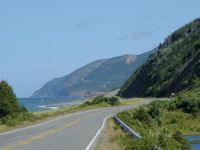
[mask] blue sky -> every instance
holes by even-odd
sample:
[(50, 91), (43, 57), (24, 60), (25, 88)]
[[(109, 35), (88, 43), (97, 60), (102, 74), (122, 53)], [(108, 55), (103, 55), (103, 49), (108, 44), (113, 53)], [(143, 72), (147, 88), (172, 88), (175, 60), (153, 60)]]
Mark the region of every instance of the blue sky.
[(200, 16), (200, 0), (107, 0), (0, 0), (0, 52), (1, 56), (0, 63), (0, 78), (8, 81), (13, 87), (18, 97), (26, 97), (31, 95), (33, 91), (41, 87), (47, 81), (55, 77), (59, 77), (67, 74), (81, 66), (97, 59), (107, 58), (121, 55), (129, 53), (134, 54), (139, 54), (150, 50), (156, 47), (159, 43), (163, 41), (165, 37), (181, 26)]

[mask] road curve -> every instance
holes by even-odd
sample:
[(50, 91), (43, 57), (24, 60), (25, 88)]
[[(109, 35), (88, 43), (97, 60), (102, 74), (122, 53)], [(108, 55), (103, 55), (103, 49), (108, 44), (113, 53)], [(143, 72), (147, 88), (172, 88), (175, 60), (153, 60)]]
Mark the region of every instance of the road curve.
[[(138, 107), (140, 104), (129, 106), (121, 106), (108, 108), (98, 109), (86, 111), (82, 111), (67, 115), (50, 121), (39, 124), (34, 126), (16, 130), (10, 132), (2, 133), (0, 135), (0, 150), (57, 150), (87, 150), (94, 149), (95, 142), (103, 127), (105, 123), (107, 117), (121, 111), (130, 109)], [(144, 100), (146, 101), (142, 104), (151, 102), (149, 100)]]

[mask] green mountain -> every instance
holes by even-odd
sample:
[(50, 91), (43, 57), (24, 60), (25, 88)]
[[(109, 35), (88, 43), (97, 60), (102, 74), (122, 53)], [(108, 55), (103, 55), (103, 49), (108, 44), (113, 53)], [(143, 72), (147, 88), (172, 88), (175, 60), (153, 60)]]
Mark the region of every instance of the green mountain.
[(78, 69), (70, 74), (60, 78), (56, 78), (52, 80), (45, 84), (42, 88), (37, 91), (33, 93), (32, 97), (49, 97), (72, 96), (79, 96), (88, 97), (93, 96), (107, 92), (113, 89), (113, 88), (117, 88), (121, 86), (135, 70), (145, 62), (150, 54), (154, 52), (152, 51), (139, 55), (124, 55), (122, 56), (109, 59), (98, 60), (91, 63), (83, 67)]
[(155, 97), (169, 96), (173, 93), (177, 93), (184, 90), (189, 90), (194, 89), (200, 87), (200, 18), (195, 20), (181, 28), (176, 31), (167, 38), (162, 45), (161, 43), (156, 53), (152, 54), (145, 64), (140, 67), (125, 83), (120, 90), (118, 94), (123, 97), (142, 97), (146, 96)]

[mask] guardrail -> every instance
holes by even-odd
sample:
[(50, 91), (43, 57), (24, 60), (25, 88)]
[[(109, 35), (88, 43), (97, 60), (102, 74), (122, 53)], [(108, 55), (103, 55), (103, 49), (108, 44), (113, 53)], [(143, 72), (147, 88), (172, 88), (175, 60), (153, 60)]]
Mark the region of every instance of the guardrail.
[[(114, 118), (119, 125), (128, 133), (135, 139), (139, 139), (142, 138), (140, 135), (131, 128), (128, 126), (121, 120), (115, 115)], [(156, 145), (154, 145), (156, 150), (163, 150), (161, 148)]]
[(114, 118), (119, 125), (128, 133), (135, 139), (137, 139), (141, 138), (141, 136), (131, 128), (128, 126), (121, 120), (115, 115)]

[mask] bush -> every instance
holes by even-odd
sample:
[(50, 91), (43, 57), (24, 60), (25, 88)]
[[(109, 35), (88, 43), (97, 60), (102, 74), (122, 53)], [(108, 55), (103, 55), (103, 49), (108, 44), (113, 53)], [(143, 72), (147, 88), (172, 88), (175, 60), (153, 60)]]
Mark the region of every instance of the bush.
[(12, 115), (20, 114), (21, 113), (27, 111), (24, 107), (22, 108), (18, 102), (16, 97), (11, 86), (10, 87), (6, 81), (1, 81), (0, 84), (0, 118)]
[(164, 131), (162, 131), (158, 137), (157, 139), (159, 144), (159, 147), (164, 150), (171, 150), (180, 149), (181, 146), (177, 143), (179, 142), (177, 142), (172, 138), (168, 135), (169, 134)]
[(193, 107), (192, 110), (192, 115), (194, 119), (196, 119), (200, 112), (199, 108), (197, 107)]
[(112, 98), (107, 98), (106, 101), (108, 103), (111, 105), (118, 105), (119, 103), (119, 99), (116, 97), (110, 97)]
[(134, 118), (139, 120), (141, 122), (145, 124), (143, 125), (151, 126), (153, 122), (152, 123), (152, 118), (151, 117), (146, 110), (142, 107), (139, 108), (139, 110), (138, 108), (134, 114)]
[(162, 113), (161, 108), (161, 106), (163, 102), (157, 101), (153, 101), (149, 106), (149, 111), (148, 112), (151, 116), (151, 117), (155, 119), (161, 117)]
[(7, 117), (0, 118), (0, 125), (14, 126), (18, 124), (23, 123), (23, 121), (34, 121), (34, 117), (32, 113), (25, 112), (23, 113), (13, 115), (5, 116)]
[(167, 110), (170, 111), (172, 111), (176, 109), (177, 107), (176, 108), (176, 103), (174, 101), (170, 101), (167, 106)]
[(196, 112), (197, 109), (199, 109), (200, 100), (199, 99), (184, 97), (179, 97), (177, 101), (176, 102), (176, 106), (178, 109), (182, 109), (184, 111), (188, 113), (192, 113)]
[(83, 106), (93, 105), (105, 103), (113, 106), (115, 105), (119, 105), (120, 103), (118, 98), (117, 97), (113, 97), (109, 98), (101, 96), (99, 96), (95, 98), (91, 101), (88, 101), (83, 104)]
[(124, 149), (127, 150), (156, 150), (156, 149), (155, 145), (157, 144), (157, 140), (154, 139), (156, 138), (151, 137), (147, 137), (145, 138), (141, 138), (143, 139), (136, 140), (126, 148)]
[(176, 116), (172, 116), (171, 121), (172, 124), (174, 124), (178, 122), (178, 120)]
[(172, 138), (179, 143), (180, 143), (181, 147), (181, 150), (190, 150), (191, 148), (188, 142), (183, 136), (181, 132), (178, 131), (172, 135)]

